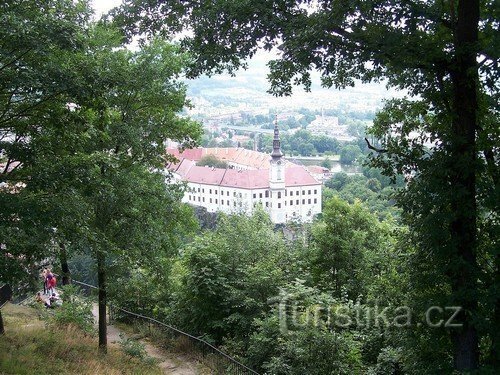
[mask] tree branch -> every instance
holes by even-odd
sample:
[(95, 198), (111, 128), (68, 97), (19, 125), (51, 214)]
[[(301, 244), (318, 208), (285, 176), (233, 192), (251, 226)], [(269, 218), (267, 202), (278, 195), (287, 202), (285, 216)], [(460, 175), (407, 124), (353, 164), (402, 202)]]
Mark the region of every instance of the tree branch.
[(367, 144), (367, 147), (372, 150), (376, 151), (378, 153), (386, 153), (389, 151), (386, 149), (381, 149), (377, 148), (370, 144), (370, 143), (366, 137), (364, 138)]

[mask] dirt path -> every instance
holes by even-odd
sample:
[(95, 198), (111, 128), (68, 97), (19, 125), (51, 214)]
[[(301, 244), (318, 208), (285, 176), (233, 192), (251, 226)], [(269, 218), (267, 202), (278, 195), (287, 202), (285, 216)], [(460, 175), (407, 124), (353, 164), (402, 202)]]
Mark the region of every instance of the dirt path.
[[(147, 339), (140, 339), (139, 341), (143, 344), (148, 355), (158, 361), (158, 366), (162, 369), (165, 374), (176, 375), (189, 375), (206, 374), (207, 372), (198, 370), (200, 366), (181, 355), (172, 353), (153, 345)], [(125, 340), (131, 336), (108, 322), (107, 329), (107, 336), (108, 344), (117, 345), (122, 341), (120, 334)], [(98, 308), (97, 304), (93, 304), (92, 313), (93, 313), (95, 325), (97, 326), (98, 316)]]

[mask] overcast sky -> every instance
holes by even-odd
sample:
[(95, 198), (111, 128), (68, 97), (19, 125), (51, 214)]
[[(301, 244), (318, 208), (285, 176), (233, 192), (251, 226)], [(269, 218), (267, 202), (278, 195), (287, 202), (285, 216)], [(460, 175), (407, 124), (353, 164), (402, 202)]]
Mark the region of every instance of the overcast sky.
[(96, 12), (96, 14), (98, 17), (104, 13), (105, 13), (114, 7), (115, 7), (121, 4), (122, 0), (93, 0), (92, 3), (93, 3), (93, 7)]

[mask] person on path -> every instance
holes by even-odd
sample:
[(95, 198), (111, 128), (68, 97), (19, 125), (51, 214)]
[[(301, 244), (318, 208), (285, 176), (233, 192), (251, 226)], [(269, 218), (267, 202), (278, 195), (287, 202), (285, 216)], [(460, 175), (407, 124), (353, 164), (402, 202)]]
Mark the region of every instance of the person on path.
[(53, 296), (51, 295), (55, 292), (56, 282), (57, 282), (55, 277), (49, 269), (47, 276), (47, 292), (49, 296)]

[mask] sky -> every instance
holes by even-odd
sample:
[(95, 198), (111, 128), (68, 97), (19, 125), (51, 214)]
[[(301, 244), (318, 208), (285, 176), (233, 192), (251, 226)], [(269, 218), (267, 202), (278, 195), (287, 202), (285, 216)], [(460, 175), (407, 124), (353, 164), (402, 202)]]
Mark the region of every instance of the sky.
[(105, 13), (111, 9), (115, 7), (120, 5), (122, 2), (122, 0), (93, 0), (92, 2), (94, 10), (96, 11), (96, 15), (99, 16)]
[[(236, 77), (231, 77), (227, 74), (223, 74), (219, 76), (213, 77), (213, 79), (224, 80), (230, 79), (237, 80), (239, 75), (243, 80), (243, 76), (261, 76), (265, 79), (270, 70), (266, 67), (266, 63), (270, 60), (278, 56), (275, 52), (258, 51), (256, 55), (251, 59), (248, 71), (245, 72), (241, 71), (236, 73)], [(92, 0), (93, 7), (96, 13), (96, 18), (99, 18), (103, 14), (122, 3), (122, 0)], [(313, 72), (313, 81), (319, 84), (319, 74)], [(380, 85), (380, 90), (385, 91), (382, 84)], [(294, 97), (296, 92), (301, 90), (296, 88), (294, 91)], [(361, 83), (355, 87), (364, 87)], [(265, 90), (269, 88), (266, 84)], [(314, 87), (312, 91), (315, 91)]]

